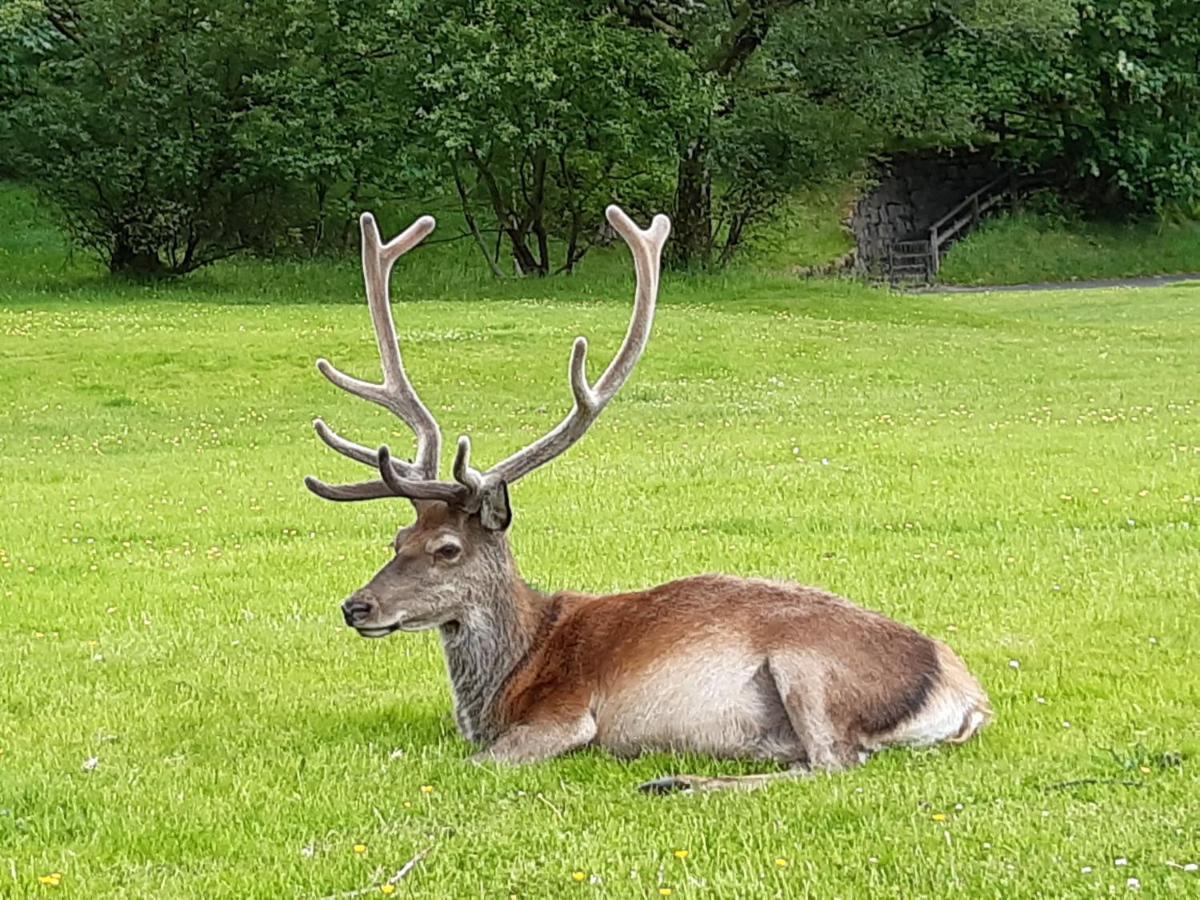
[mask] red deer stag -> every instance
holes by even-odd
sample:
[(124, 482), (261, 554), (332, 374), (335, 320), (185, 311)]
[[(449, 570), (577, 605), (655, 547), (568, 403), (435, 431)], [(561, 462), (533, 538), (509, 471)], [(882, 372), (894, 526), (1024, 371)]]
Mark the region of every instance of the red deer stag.
[(992, 716), (985, 692), (947, 645), (813, 587), (707, 574), (621, 595), (541, 594), (521, 580), (506, 534), (512, 519), (508, 487), (578, 442), (628, 379), (649, 339), (658, 288), (661, 251), (671, 225), (661, 214), (643, 231), (614, 205), (606, 217), (632, 250), (636, 279), (634, 310), (624, 343), (598, 380), (588, 383), (585, 338), (575, 340), (568, 371), (574, 407), (552, 431), (482, 473), (471, 466), (469, 438), (459, 438), (451, 482), (439, 480), (440, 429), (405, 373), (390, 308), (387, 285), (393, 263), (434, 229), (434, 219), (424, 216), (388, 244), (382, 242), (372, 215), (362, 215), (362, 257), (367, 297), (382, 363), (381, 386), (346, 376), (322, 358), (316, 366), (334, 385), (395, 412), (416, 434), (413, 462), (345, 440), (319, 419), (313, 423), (319, 437), (335, 451), (377, 470), (376, 480), (333, 486), (311, 477), (305, 483), (318, 496), (337, 501), (406, 497), (416, 509), (416, 521), (395, 535), (392, 558), (341, 606), (346, 623), (364, 637), (381, 638), (394, 632), (439, 629), (454, 695), (456, 720), (464, 737), (482, 747), (475, 760), (515, 764), (536, 762), (592, 745), (626, 757), (650, 751), (691, 751), (726, 758), (750, 758), (786, 764), (780, 771), (737, 778), (666, 777), (642, 786), (650, 792), (756, 787), (772, 780), (852, 767), (882, 748), (965, 742)]

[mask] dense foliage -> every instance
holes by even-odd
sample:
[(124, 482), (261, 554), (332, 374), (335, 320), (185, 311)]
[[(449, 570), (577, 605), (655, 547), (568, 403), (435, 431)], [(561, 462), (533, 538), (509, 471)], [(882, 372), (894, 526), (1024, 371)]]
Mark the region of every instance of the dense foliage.
[(697, 267), (726, 262), (796, 188), (846, 178), (880, 152), (916, 147), (981, 147), (1030, 167), (1052, 172), (1093, 207), (1130, 213), (1193, 208), (1200, 200), (1200, 25), (1188, 0), (590, 0), (263, 0), (212, 0), (187, 6), (159, 0), (3, 0), (0, 14), (0, 166), (37, 184), (80, 244), (99, 251), (116, 271), (183, 272), (239, 250), (316, 252), (352, 242), (354, 212), (370, 204), (443, 207), (496, 275), (570, 271), (593, 243), (607, 239), (598, 213), (612, 199), (640, 214), (666, 208), (675, 220), (674, 264)]
[[(366, 19), (345, 18), (325, 3), (216, 1), (201, 6), (149, 0), (89, 0), (80, 4), (46, 3), (36, 16), (28, 3), (23, 17), (9, 19), (32, 66), (6, 117), (11, 156), (61, 210), (66, 228), (81, 245), (98, 250), (114, 270), (140, 273), (185, 272), (240, 250), (268, 251), (322, 237), (331, 184), (352, 195), (371, 175), (366, 137), (375, 138), (394, 122), (387, 105), (371, 94), (371, 49), (356, 39), (368, 35)], [(337, 212), (345, 219), (349, 203)]]
[[(467, 0), (430, 2), (414, 16), (416, 52), (410, 58), (415, 119), (408, 137), (424, 150), (455, 189), (467, 228), (497, 275), (501, 272), (501, 247), (506, 245), (518, 273), (546, 274), (557, 268), (570, 271), (594, 241), (603, 237), (596, 214), (614, 199), (642, 213), (661, 207), (675, 154), (675, 136), (697, 111), (689, 63), (657, 36), (626, 27), (604, 12), (570, 0), (498, 0), (483, 4)], [(485, 239), (485, 229), (500, 236), (491, 246)]]
[(1037, 162), (1063, 165), (1091, 207), (1106, 209), (1125, 207), (1161, 211), (1169, 207), (1193, 207), (1200, 203), (1200, 13), (1194, 0), (1093, 0), (1079, 5), (1079, 17), (1070, 41), (1064, 42), (1058, 55), (1021, 70), (1028, 96), (1024, 106), (1008, 114), (1017, 154)]

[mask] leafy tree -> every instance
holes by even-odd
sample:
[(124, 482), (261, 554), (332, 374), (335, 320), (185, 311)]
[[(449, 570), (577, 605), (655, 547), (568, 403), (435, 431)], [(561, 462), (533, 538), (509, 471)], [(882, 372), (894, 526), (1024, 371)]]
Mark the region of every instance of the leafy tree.
[(1070, 0), (773, 0), (632, 0), (616, 4), (632, 25), (662, 33), (678, 51), (688, 56), (706, 85), (709, 104), (692, 134), (681, 135), (674, 207), (676, 237), (672, 244), (676, 264), (702, 265), (731, 258), (748, 225), (767, 216), (794, 187), (844, 176), (873, 153), (908, 142), (954, 146), (987, 136), (982, 126), (987, 109), (976, 100), (979, 83), (945, 61), (973, 45), (986, 44), (1003, 53), (1032, 50), (1057, 37), (1067, 25)]
[[(0, 0), (0, 149), (12, 146), (14, 128), (13, 107), (32, 90), (30, 85), (36, 60), (53, 43), (53, 32), (43, 20), (41, 0)], [(11, 153), (0, 153), (0, 177), (13, 177), (18, 173)]]
[(230, 6), (201, 12), (193, 6), (150, 2), (117, 3), (99, 0), (72, 4), (45, 3), (44, 24), (51, 26), (56, 40), (41, 54), (32, 92), (17, 102), (13, 114), (16, 157), (44, 191), (62, 210), (68, 231), (82, 244), (105, 255), (113, 271), (153, 274), (166, 270), (183, 272), (255, 242), (264, 232), (279, 198), (241, 165), (233, 144), (236, 117), (251, 106), (243, 77), (257, 55), (239, 30), (231, 27)]
[(264, 39), (277, 49), (277, 64), (257, 70), (249, 79), (257, 100), (242, 117), (238, 145), (256, 160), (264, 174), (278, 183), (297, 186), (310, 217), (302, 224), (307, 243), (313, 249), (342, 247), (357, 241), (356, 220), (363, 207), (436, 190), (439, 173), (425, 165), (414, 137), (416, 115), (412, 61), (420, 51), (412, 37), (404, 8), (385, 2), (338, 0), (291, 0), (277, 5), (264, 25)]
[(995, 108), (991, 127), (1012, 139), (1011, 153), (1036, 164), (1063, 168), (1071, 180), (1077, 196), (1094, 208), (1122, 211), (1160, 211), (1173, 206), (1188, 208), (1200, 203), (1200, 17), (1192, 0), (1088, 0), (1075, 4), (1077, 17), (1070, 39), (1053, 55), (1024, 59), (1012, 69), (1018, 103)]
[(671, 51), (661, 37), (632, 29), (607, 14), (606, 5), (556, 0), (491, 0), (487, 3), (440, 0), (423, 6), (409, 29), (417, 46), (413, 56), (417, 114), (412, 135), (454, 186), (468, 230), (494, 273), (501, 274), (502, 245), (507, 247), (518, 273), (539, 275), (572, 270), (593, 243), (603, 237), (597, 213), (614, 199), (635, 210), (657, 207), (669, 193), (676, 132), (683, 128), (694, 104), (689, 60)]
[(305, 239), (321, 241), (331, 190), (360, 188), (368, 178), (371, 151), (360, 135), (379, 136), (386, 106), (371, 96), (369, 79), (358, 77), (385, 41), (364, 42), (370, 9), (335, 3), (219, 0), (200, 5), (151, 0), (48, 2), (26, 5), (22, 28), (45, 38), (34, 50), (23, 93), (12, 100), (6, 139), (19, 166), (61, 210), (67, 230), (79, 244), (99, 252), (113, 271), (141, 274), (184, 273), (240, 250), (273, 251)]

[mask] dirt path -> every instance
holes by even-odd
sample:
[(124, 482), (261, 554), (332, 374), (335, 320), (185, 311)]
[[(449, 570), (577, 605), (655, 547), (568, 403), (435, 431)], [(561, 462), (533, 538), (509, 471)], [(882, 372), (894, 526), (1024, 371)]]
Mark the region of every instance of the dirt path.
[(1035, 283), (1011, 285), (972, 286), (962, 285), (938, 285), (913, 289), (912, 293), (937, 293), (941, 294), (962, 293), (1019, 292), (1075, 290), (1089, 290), (1111, 288), (1128, 288), (1151, 287), (1187, 282), (1200, 282), (1200, 273), (1126, 278), (1086, 280), (1052, 283)]

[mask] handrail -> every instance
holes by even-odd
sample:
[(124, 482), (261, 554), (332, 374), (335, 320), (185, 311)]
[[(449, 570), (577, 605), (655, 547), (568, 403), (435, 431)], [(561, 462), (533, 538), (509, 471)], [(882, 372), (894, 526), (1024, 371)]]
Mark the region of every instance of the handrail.
[[(989, 208), (1005, 195), (1015, 192), (1017, 179), (1014, 172), (1008, 172), (994, 179), (972, 193), (929, 228), (930, 257), (932, 273), (936, 275), (940, 268), (940, 251), (943, 244), (963, 229), (968, 223), (977, 222), (981, 212)], [(971, 216), (960, 219), (956, 218), (970, 207)], [(991, 193), (984, 205), (980, 203), (980, 196)], [(944, 232), (940, 229), (949, 222), (953, 222), (952, 226)], [(1002, 185), (1002, 190), (994, 190)]]
[(1014, 177), (1012, 173), (1006, 173), (994, 179), (972, 193), (945, 215), (930, 226), (930, 231), (937, 231), (943, 225), (969, 206), (979, 197), (1003, 182), (1012, 181)]

